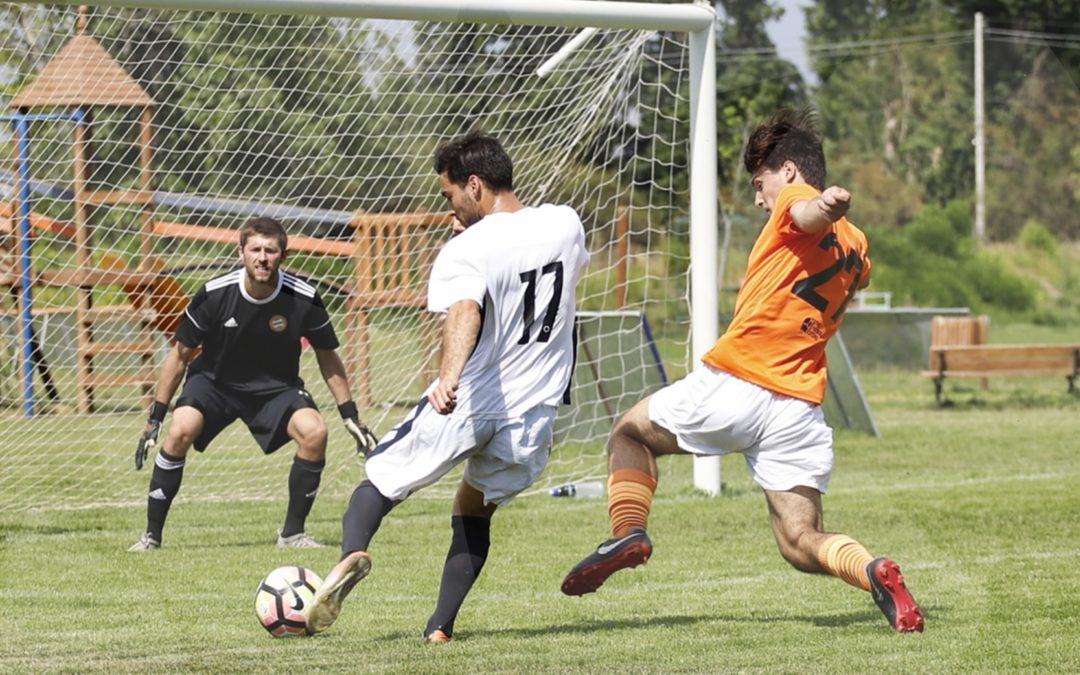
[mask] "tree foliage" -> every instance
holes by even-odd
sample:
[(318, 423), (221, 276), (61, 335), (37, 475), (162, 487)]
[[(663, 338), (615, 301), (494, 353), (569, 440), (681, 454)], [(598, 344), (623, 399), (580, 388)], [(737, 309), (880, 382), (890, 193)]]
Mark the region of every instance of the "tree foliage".
[(1035, 308), (1036, 294), (1029, 284), (1010, 272), (996, 256), (977, 247), (970, 233), (970, 202), (956, 199), (942, 207), (926, 206), (907, 228), (868, 227), (875, 264), (872, 283), (874, 289), (891, 291), (898, 303), (938, 306), (966, 306), (982, 312), (992, 308), (1024, 313)]
[[(746, 186), (749, 180), (742, 168), (742, 152), (750, 131), (783, 107), (799, 107), (809, 103), (801, 75), (792, 64), (779, 58), (765, 28), (766, 22), (778, 18), (783, 12), (776, 3), (751, 0), (721, 0), (716, 3), (721, 20), (718, 32), (717, 107), (719, 178), (724, 201), (732, 211), (745, 213), (753, 209), (752, 199), (747, 198)], [(764, 54), (749, 62), (739, 57), (743, 50), (764, 50)]]
[(850, 185), (857, 196), (852, 216), (862, 222), (892, 225), (909, 223), (924, 205), (940, 205), (973, 195), (974, 77), (972, 30), (974, 11), (983, 11), (989, 28), (985, 50), (988, 233), (992, 239), (1010, 239), (1030, 217), (1046, 223), (1057, 236), (1074, 238), (1080, 234), (1080, 227), (1071, 216), (1079, 205), (1075, 159), (1080, 53), (1074, 49), (1057, 49), (1034, 34), (1075, 32), (1080, 24), (1080, 5), (1072, 2), (902, 0), (820, 0), (807, 12), (810, 41), (819, 48), (855, 42), (848, 50), (818, 49), (814, 64), (820, 83), (814, 93), (825, 120), (833, 177)]

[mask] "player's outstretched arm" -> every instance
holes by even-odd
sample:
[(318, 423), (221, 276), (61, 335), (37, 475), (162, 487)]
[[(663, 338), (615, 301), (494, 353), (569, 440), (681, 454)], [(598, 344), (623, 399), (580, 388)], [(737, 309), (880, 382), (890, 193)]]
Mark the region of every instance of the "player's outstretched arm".
[(473, 300), (463, 300), (455, 303), (449, 308), (443, 329), (442, 350), (438, 384), (428, 395), (429, 401), (439, 414), (448, 414), (453, 411), (456, 405), (456, 392), (462, 372), (468, 359), (476, 345), (482, 321), (480, 305)]
[(812, 234), (823, 231), (830, 225), (846, 215), (850, 207), (851, 201), (851, 194), (845, 189), (838, 186), (830, 186), (815, 198), (796, 202), (789, 208), (789, 213), (796, 226), (804, 232)]
[(335, 400), (346, 430), (353, 436), (357, 444), (357, 453), (366, 457), (377, 445), (377, 438), (359, 418), (357, 406), (352, 398), (345, 366), (335, 349), (314, 349), (321, 374)]
[(159, 434), (171, 400), (183, 378), (188, 363), (193, 356), (195, 350), (177, 341), (169, 352), (162, 366), (155, 392), (155, 397), (149, 412), (149, 417), (137, 446), (135, 457), (136, 471), (141, 469), (150, 451), (157, 443)]

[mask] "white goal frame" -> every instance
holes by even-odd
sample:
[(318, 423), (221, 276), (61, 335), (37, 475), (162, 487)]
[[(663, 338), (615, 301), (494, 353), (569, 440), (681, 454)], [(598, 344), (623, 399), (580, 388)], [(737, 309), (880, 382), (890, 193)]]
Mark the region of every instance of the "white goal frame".
[[(112, 7), (304, 15), (403, 20), (465, 21), (494, 24), (530, 24), (562, 27), (669, 30), (689, 34), (690, 88), (690, 267), (691, 355), (695, 364), (712, 346), (719, 334), (718, 252), (717, 213), (719, 205), (716, 160), (716, 64), (715, 39), (716, 13), (709, 3), (696, 0), (692, 3), (652, 4), (616, 1), (574, 0), (370, 0), (101, 0), (93, 4)], [(694, 485), (712, 495), (720, 494), (720, 458), (694, 458)], [(57, 5), (81, 5), (79, 0), (58, 0)]]

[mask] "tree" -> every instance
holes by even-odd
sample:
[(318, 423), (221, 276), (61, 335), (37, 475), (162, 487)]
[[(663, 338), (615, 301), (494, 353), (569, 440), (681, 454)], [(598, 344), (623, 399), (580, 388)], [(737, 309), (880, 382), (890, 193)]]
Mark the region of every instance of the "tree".
[(823, 0), (808, 12), (808, 28), (813, 45), (826, 46), (841, 42), (861, 42), (847, 51), (818, 51), (813, 64), (821, 82), (815, 93), (825, 121), (826, 136), (834, 144), (829, 153), (834, 175), (851, 186), (857, 197), (851, 215), (865, 223), (900, 224), (911, 219), (923, 203), (943, 204), (971, 193), (973, 166), (971, 146), (971, 69), (964, 53), (933, 36), (953, 33), (959, 28), (955, 16), (935, 10), (937, 3), (927, 0), (892, 2), (850, 0)]
[[(1080, 5), (1070, 2), (1037, 2), (1026, 0), (943, 2), (936, 0), (819, 0), (807, 14), (812, 43), (821, 47), (855, 41), (850, 50), (818, 50), (814, 65), (822, 83), (815, 92), (824, 115), (834, 176), (851, 185), (858, 197), (851, 213), (858, 221), (897, 225), (909, 222), (924, 204), (942, 205), (954, 199), (971, 197), (974, 189), (973, 126), (973, 47), (969, 35), (975, 11), (984, 11), (989, 29), (986, 46), (988, 228), (991, 238), (1010, 238), (1030, 216), (1045, 223), (1061, 236), (1075, 237), (1078, 233), (1069, 216), (1078, 206), (1075, 178), (1068, 174), (1076, 120), (1077, 84), (1080, 80), (1080, 51), (1053, 48), (1054, 42), (1043, 33), (1060, 33), (1080, 25)], [(1005, 29), (1027, 32), (1004, 34)]]
[(343, 30), (333, 19), (277, 15), (253, 23), (241, 15), (163, 13), (145, 10), (127, 10), (115, 21), (100, 22), (98, 39), (159, 104), (156, 120), (157, 163), (164, 168), (161, 188), (175, 191), (226, 195), (330, 209), (392, 209), (396, 185), (403, 180), (404, 166), (385, 130), (391, 120), (367, 114), (374, 94), (365, 81), (365, 28)]
[(773, 3), (750, 0), (723, 0), (717, 3), (720, 17), (717, 75), (718, 172), (725, 203), (731, 211), (745, 213), (753, 210), (752, 201), (745, 198), (749, 178), (742, 169), (743, 148), (752, 129), (784, 107), (799, 107), (809, 104), (802, 78), (795, 67), (777, 56), (775, 48), (765, 29), (766, 22), (779, 18), (784, 10)]

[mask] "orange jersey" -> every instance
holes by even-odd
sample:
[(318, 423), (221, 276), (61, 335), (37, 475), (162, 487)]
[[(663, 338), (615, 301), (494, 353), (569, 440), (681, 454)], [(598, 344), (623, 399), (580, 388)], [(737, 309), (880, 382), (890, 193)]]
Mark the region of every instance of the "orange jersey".
[(703, 358), (705, 363), (769, 390), (820, 405), (824, 398), (826, 386), (825, 344), (841, 325), (846, 307), (857, 289), (866, 284), (871, 268), (866, 235), (844, 218), (819, 233), (809, 235), (796, 227), (788, 211), (795, 202), (816, 198), (821, 192), (806, 184), (791, 184), (781, 191), (770, 217), (758, 238), (750, 255), (745, 279), (738, 295), (733, 319), (727, 330)]

